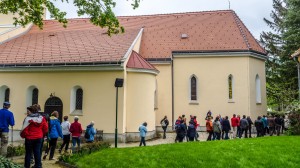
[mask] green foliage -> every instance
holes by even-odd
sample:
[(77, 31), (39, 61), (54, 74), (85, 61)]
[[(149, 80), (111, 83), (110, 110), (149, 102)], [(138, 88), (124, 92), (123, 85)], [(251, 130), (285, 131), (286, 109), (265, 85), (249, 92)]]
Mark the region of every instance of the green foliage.
[[(66, 12), (59, 11), (61, 10), (55, 6), (51, 0), (27, 0), (23, 1), (17, 0), (0, 0), (0, 13), (6, 14), (11, 13), (15, 14), (14, 21), (14, 25), (20, 25), (24, 26), (31, 22), (43, 29), (43, 17), (45, 13), (45, 6), (49, 12), (51, 17), (63, 24), (65, 28), (67, 25)], [(74, 0), (73, 5), (78, 8), (77, 12), (78, 16), (87, 15), (90, 19), (91, 23), (102, 28), (107, 28), (108, 35), (110, 35), (124, 32), (124, 28), (120, 25), (118, 20), (114, 14), (112, 9), (116, 4), (115, 0)], [(133, 9), (137, 8), (139, 6), (140, 0), (131, 0)], [(61, 0), (59, 1), (69, 3), (68, 0)]]
[(7, 157), (20, 156), (25, 154), (25, 147), (24, 145), (12, 146), (14, 145), (9, 145), (7, 149)]
[(300, 135), (300, 103), (298, 102), (297, 102), (291, 107), (291, 111), (289, 115), (290, 122), (289, 133), (292, 135)]
[(110, 148), (110, 144), (106, 142), (99, 141), (95, 141), (97, 142), (89, 143), (85, 144), (81, 149), (80, 152), (71, 154), (67, 153), (62, 154), (59, 158), (59, 161), (65, 162), (74, 165), (78, 159), (79, 160), (82, 157), (90, 154), (96, 152), (100, 151), (104, 149)]
[(295, 168), (299, 167), (300, 159), (299, 155), (300, 149), (295, 147), (300, 145), (300, 136), (280, 136), (276, 137), (269, 137), (246, 139), (240, 139), (224, 141), (198, 142), (179, 143), (173, 144), (166, 144), (153, 146), (126, 148), (113, 148), (93, 153), (91, 155), (80, 157), (76, 162), (76, 166), (80, 168), (89, 168), (93, 167), (112, 168), (118, 167), (127, 168), (138, 168), (142, 167), (153, 168), (162, 168), (166, 167), (183, 168), (214, 167), (247, 168), (254, 168), (261, 167), (265, 168), (282, 167)]
[(19, 165), (12, 162), (6, 158), (4, 158), (4, 157), (0, 155), (0, 168), (21, 168), (23, 167)]
[(273, 20), (264, 19), (267, 24), (272, 30), (268, 32), (262, 32), (261, 37), (261, 42), (265, 47), (269, 54), (269, 58), (266, 63), (267, 90), (268, 106), (274, 110), (282, 111), (294, 101), (298, 99), (298, 90), (297, 69), (296, 62), (290, 57), (294, 51), (296, 51), (300, 46), (300, 5), (299, 0), (273, 0), (273, 5), (274, 9), (271, 14), (271, 17)]

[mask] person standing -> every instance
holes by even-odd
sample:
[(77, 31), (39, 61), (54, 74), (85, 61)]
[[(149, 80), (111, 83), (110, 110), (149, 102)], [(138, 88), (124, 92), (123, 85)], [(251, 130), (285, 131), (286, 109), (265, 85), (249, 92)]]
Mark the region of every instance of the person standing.
[(94, 127), (94, 121), (90, 121), (92, 122), (86, 127), (86, 134), (84, 135), (86, 135), (87, 133), (88, 137), (85, 136), (86, 139), (87, 144), (88, 143), (90, 143), (94, 142), (94, 137), (96, 133), (96, 129)]
[(247, 120), (249, 125), (248, 129), (249, 133), (249, 138), (252, 138), (252, 128), (253, 122), (251, 118), (249, 117), (251, 116), (247, 116)]
[(275, 121), (274, 116), (269, 116), (267, 120), (268, 120), (269, 133), (271, 137), (275, 132)]
[(166, 139), (166, 131), (169, 124), (169, 122), (167, 118), (167, 116), (163, 116), (165, 117), (160, 121), (162, 128), (164, 132), (163, 135), (163, 139)]
[(186, 137), (187, 133), (186, 134), (187, 130), (186, 132), (186, 126), (184, 124), (184, 120), (181, 120), (180, 123), (176, 128), (176, 134), (177, 134), (176, 138), (177, 138), (179, 142), (183, 142), (184, 137)]
[(264, 128), (263, 121), (260, 119), (263, 117), (259, 116), (258, 115), (257, 121), (256, 119), (254, 124), (256, 128), (257, 133), (257, 137), (261, 137), (265, 135), (263, 133)]
[(213, 123), (213, 132), (215, 136), (214, 136), (213, 140), (218, 139), (216, 140), (220, 140), (221, 133), (222, 131), (221, 124), (219, 120), (220, 120), (219, 117), (218, 115)]
[(30, 168), (31, 160), (32, 152), (34, 156), (34, 158), (35, 168), (42, 168), (41, 156), (40, 149), (42, 144), (42, 140), (44, 136), (48, 131), (48, 125), (44, 117), (37, 113), (37, 111), (31, 106), (27, 108), (27, 115), (23, 122), (22, 128), (20, 132), (20, 136), (25, 139), (25, 152), (26, 150), (25, 156), (24, 167), (26, 168)]
[(226, 132), (225, 133), (225, 135), (224, 139), (226, 140), (230, 139), (229, 138), (228, 134), (231, 129), (230, 123), (228, 119), (228, 116), (225, 116), (225, 119), (223, 119), (222, 126), (222, 131)]
[(261, 120), (263, 123), (263, 133), (262, 131), (263, 135), (266, 135), (267, 131), (267, 126), (268, 126), (266, 117), (265, 116), (264, 114), (262, 118), (261, 119)]
[(206, 131), (207, 131), (209, 135), (208, 136), (207, 141), (211, 141), (212, 140), (213, 130), (213, 125), (211, 119), (211, 117), (208, 117), (206, 123)]
[(190, 121), (188, 126), (187, 133), (188, 138), (189, 136), (189, 141), (194, 141), (194, 140), (196, 136), (196, 131), (195, 126), (193, 121)]
[(145, 122), (139, 127), (140, 137), (141, 138), (139, 146), (142, 146), (142, 143), (145, 147), (146, 146), (145, 139), (147, 131), (147, 122)]
[(10, 110), (9, 112), (10, 104), (9, 102), (4, 102), (3, 105), (3, 109), (0, 110), (0, 132), (1, 146), (0, 155), (4, 156), (5, 158), (7, 155), (7, 149), (8, 141), (9, 135), (8, 137), (9, 130), (9, 126), (13, 126), (12, 127), (15, 125), (14, 116), (12, 112)]
[(280, 135), (281, 125), (282, 125), (281, 120), (279, 115), (276, 115), (275, 122), (275, 127), (277, 135), (278, 137)]
[(243, 115), (243, 117), (240, 121), (241, 134), (240, 132), (239, 137), (240, 138), (241, 138), (243, 133), (245, 132), (245, 136), (243, 137), (248, 138), (248, 132), (247, 134), (248, 130), (249, 124), (246, 118), (246, 115)]
[(239, 137), (240, 137), (241, 132), (240, 121), (240, 115), (237, 115), (237, 120), (238, 118), (237, 125), (237, 132), (236, 136)]
[(237, 130), (238, 122), (239, 122), (237, 118), (236, 119), (236, 114), (233, 114), (233, 117), (231, 119), (231, 124), (233, 131), (233, 138), (236, 138)]
[(70, 127), (70, 131), (72, 135), (72, 153), (76, 152), (75, 151), (75, 147), (77, 143), (78, 152), (80, 149), (80, 137), (82, 133), (82, 127), (80, 123), (78, 122), (79, 118), (80, 117), (76, 116), (74, 118), (74, 122), (72, 123)]
[(58, 136), (59, 137), (63, 138), (63, 136), (59, 119), (58, 120), (58, 115), (59, 115), (57, 111), (55, 111), (51, 113), (51, 115), (49, 125), (49, 137), (50, 139), (48, 149), (47, 147), (44, 155), (43, 157), (44, 161), (48, 155), (48, 154), (50, 150), (49, 160), (54, 160), (54, 153), (56, 148)]
[(197, 119), (197, 116), (193, 116), (193, 121), (196, 133), (195, 138), (196, 141), (200, 141), (198, 139), (199, 135), (197, 131), (197, 129), (199, 126)]
[(65, 146), (65, 152), (67, 152), (69, 148), (70, 136), (70, 125), (71, 125), (69, 121), (68, 120), (68, 116), (64, 116), (64, 122), (61, 123), (62, 132), (63, 136), (63, 143), (60, 148), (59, 151), (60, 154), (62, 150)]

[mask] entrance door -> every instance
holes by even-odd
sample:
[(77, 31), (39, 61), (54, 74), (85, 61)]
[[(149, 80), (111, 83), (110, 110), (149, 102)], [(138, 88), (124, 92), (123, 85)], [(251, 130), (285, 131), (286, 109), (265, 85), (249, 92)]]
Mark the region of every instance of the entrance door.
[(50, 116), (53, 111), (58, 111), (59, 115), (59, 118), (58, 118), (62, 123), (63, 109), (63, 104), (60, 98), (59, 98), (55, 96), (50, 96), (45, 103), (45, 107), (44, 112), (48, 114)]

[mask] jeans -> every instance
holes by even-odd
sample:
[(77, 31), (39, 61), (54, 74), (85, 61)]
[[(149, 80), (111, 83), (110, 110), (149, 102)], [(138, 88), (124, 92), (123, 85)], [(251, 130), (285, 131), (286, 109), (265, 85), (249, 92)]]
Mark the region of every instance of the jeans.
[(60, 148), (60, 152), (64, 147), (65, 145), (65, 151), (67, 151), (69, 147), (70, 138), (70, 134), (66, 135), (63, 135), (63, 143)]
[(229, 139), (228, 133), (230, 132), (228, 131), (224, 131), (225, 133), (225, 139), (224, 137), (225, 140)]
[(72, 151), (74, 154), (75, 151), (75, 147), (77, 142), (78, 150), (77, 151), (81, 150), (80, 149), (80, 137), (72, 137)]
[(145, 139), (145, 137), (141, 137), (140, 143), (139, 147), (140, 146), (143, 144), (145, 146), (146, 146)]
[(220, 140), (221, 136), (221, 132), (214, 132), (214, 135), (213, 140), (216, 140), (214, 139)]
[(166, 139), (166, 134), (167, 126), (162, 126), (163, 131), (164, 131), (163, 135), (163, 139)]
[(50, 149), (50, 154), (49, 159), (53, 159), (54, 153), (57, 143), (57, 138), (51, 138), (49, 142), (49, 147), (46, 149), (45, 154), (46, 156), (48, 153)]
[(5, 157), (7, 156), (7, 152), (8, 138), (8, 132), (2, 132), (1, 136), (0, 134), (1, 143), (1, 147), (0, 145), (1, 150), (0, 151), (0, 155), (1, 155)]
[(249, 134), (249, 138), (253, 137), (252, 136), (252, 129), (251, 125), (249, 125), (248, 130)]
[(213, 133), (213, 131), (207, 131), (209, 134), (207, 140), (207, 141), (211, 141)]
[(248, 134), (247, 131), (248, 133), (248, 128), (241, 128), (241, 133), (239, 134), (239, 138), (241, 138), (243, 133), (245, 132), (245, 138), (248, 138)]
[(38, 139), (30, 140), (29, 139), (25, 139), (25, 151), (26, 149), (25, 160), (24, 167), (26, 168), (30, 168), (30, 165), (32, 153), (33, 152), (35, 163), (35, 168), (42, 168), (41, 157), (40, 149), (41, 147), (42, 142), (42, 138)]

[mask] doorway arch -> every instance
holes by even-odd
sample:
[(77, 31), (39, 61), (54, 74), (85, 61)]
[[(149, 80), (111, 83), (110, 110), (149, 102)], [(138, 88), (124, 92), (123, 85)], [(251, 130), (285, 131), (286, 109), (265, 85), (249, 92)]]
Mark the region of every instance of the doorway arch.
[(63, 110), (63, 104), (60, 98), (55, 96), (50, 96), (45, 103), (44, 110), (44, 112), (50, 116), (53, 111), (58, 111), (59, 115), (58, 119), (62, 122)]

